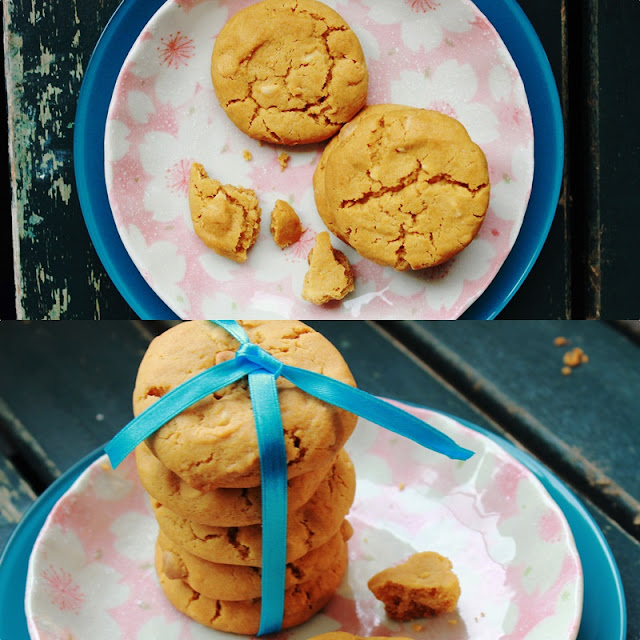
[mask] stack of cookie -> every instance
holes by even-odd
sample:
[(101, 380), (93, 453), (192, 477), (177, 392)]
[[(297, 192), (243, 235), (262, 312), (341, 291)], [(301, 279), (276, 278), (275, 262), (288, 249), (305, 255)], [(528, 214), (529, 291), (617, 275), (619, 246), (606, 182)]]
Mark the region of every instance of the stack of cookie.
[[(151, 501), (160, 530), (156, 545), (155, 566), (163, 591), (175, 607), (199, 622), (219, 630), (251, 635), (259, 630), (262, 550), (260, 471), (257, 440), (246, 378), (218, 391), (184, 411), (135, 450), (139, 475)], [(352, 532), (345, 518), (354, 498), (355, 472), (343, 446), (355, 427), (357, 417), (306, 394), (282, 378), (277, 382), (288, 463), (289, 489), (284, 629), (304, 622), (325, 605), (340, 584), (347, 565), (346, 541)], [(199, 373), (233, 357), (239, 345), (229, 333), (208, 322), (188, 322), (175, 326), (152, 342), (140, 366), (134, 394), (134, 412), (138, 414), (170, 390)], [(322, 336), (299, 321), (241, 322), (253, 344), (257, 344), (286, 364), (318, 372), (354, 386), (350, 370), (336, 349)]]

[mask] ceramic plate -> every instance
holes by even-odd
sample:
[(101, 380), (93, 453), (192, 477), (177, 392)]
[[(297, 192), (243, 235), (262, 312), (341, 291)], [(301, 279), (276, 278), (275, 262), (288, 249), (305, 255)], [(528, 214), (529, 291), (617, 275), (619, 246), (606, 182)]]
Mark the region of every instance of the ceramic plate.
[[(210, 82), (210, 57), (215, 37), (230, 16), (250, 3), (244, 0), (169, 0), (155, 14), (138, 37), (120, 71), (109, 110), (105, 136), (105, 173), (109, 201), (121, 239), (138, 269), (158, 296), (181, 318), (229, 317), (372, 318), (457, 318), (487, 289), (511, 250), (521, 228), (533, 181), (533, 126), (524, 86), (507, 48), (484, 15), (468, 0), (390, 0), (328, 0), (351, 25), (363, 44), (370, 72), (369, 103), (392, 102), (436, 109), (459, 118), (488, 157), (492, 187), (491, 205), (478, 237), (467, 249), (443, 266), (419, 272), (401, 273), (373, 264), (333, 237), (334, 245), (347, 253), (356, 274), (356, 291), (341, 303), (318, 308), (302, 300), (301, 293), (308, 255), (317, 233), (325, 229), (315, 207), (311, 180), (323, 146), (285, 149), (291, 156), (288, 168), (283, 172), (277, 158), (284, 148), (259, 144), (235, 129), (219, 106)], [(263, 211), (263, 230), (246, 263), (240, 265), (220, 257), (206, 247), (193, 232), (187, 199), (188, 175), (192, 161), (202, 162), (211, 175), (224, 182), (256, 189)], [(269, 215), (277, 198), (290, 201), (301, 217), (305, 231), (300, 242), (283, 252), (273, 243), (268, 230)], [(249, 163), (243, 155), (247, 149), (254, 157)]]
[[(445, 416), (421, 409), (407, 408), (477, 452), (468, 463), (455, 463), (362, 420), (348, 446), (356, 467), (358, 482), (356, 499), (349, 517), (356, 533), (350, 542), (350, 568), (340, 589), (323, 612), (304, 625), (281, 635), (282, 639), (301, 640), (323, 632), (340, 629), (361, 635), (402, 635), (417, 639), (532, 640), (546, 638), (574, 640), (580, 624), (583, 591), (582, 570), (572, 535), (562, 512), (534, 475), (490, 439)], [(29, 565), (26, 600), (27, 621), (32, 639), (91, 638), (95, 640), (200, 640), (232, 637), (197, 625), (171, 607), (163, 596), (152, 569), (153, 544), (157, 529), (130, 458), (114, 472), (104, 456), (90, 465), (52, 510), (34, 546)], [(393, 623), (386, 618), (382, 606), (365, 587), (369, 576), (419, 550), (435, 550), (451, 558), (463, 590), (456, 613), (414, 623)]]

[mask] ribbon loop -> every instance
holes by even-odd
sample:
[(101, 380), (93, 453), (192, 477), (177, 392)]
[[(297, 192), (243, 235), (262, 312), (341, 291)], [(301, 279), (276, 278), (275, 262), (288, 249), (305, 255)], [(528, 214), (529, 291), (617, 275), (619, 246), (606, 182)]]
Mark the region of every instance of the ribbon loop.
[(245, 343), (240, 346), (236, 353), (236, 358), (243, 358), (252, 363), (257, 365), (264, 370), (274, 375), (276, 379), (280, 376), (284, 365), (273, 356), (259, 346), (252, 343)]

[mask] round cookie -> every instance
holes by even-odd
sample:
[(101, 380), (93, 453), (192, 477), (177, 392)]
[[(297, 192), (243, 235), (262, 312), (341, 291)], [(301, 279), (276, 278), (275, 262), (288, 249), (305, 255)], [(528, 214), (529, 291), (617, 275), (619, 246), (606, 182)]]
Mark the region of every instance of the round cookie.
[[(153, 454), (167, 467), (195, 489), (206, 491), (216, 488), (246, 488), (260, 485), (260, 467), (253, 412), (246, 378), (218, 391), (190, 407), (162, 427), (146, 441)], [(180, 323), (157, 337), (150, 345), (140, 365), (134, 391), (133, 406), (136, 416), (167, 392), (233, 354), (238, 348), (238, 342), (223, 329), (207, 321)], [(277, 384), (288, 464), (288, 477), (292, 478), (330, 464), (353, 431), (357, 420), (356, 416), (305, 393), (283, 378), (279, 378)], [(355, 387), (355, 382), (343, 358), (334, 346), (319, 333), (299, 321), (240, 321), (252, 342), (260, 346), (284, 363), (323, 374)]]
[[(349, 457), (345, 454), (340, 456), (332, 469), (312, 498), (298, 510), (289, 514), (287, 532), (287, 562), (291, 562), (327, 542), (339, 529), (353, 502), (355, 491), (355, 472)], [(254, 525), (243, 527), (214, 527), (193, 523), (177, 515), (153, 499), (151, 505), (161, 530), (169, 539), (192, 554), (211, 562), (259, 567), (262, 563), (262, 525)]]
[(343, 128), (336, 142), (329, 145), (316, 171), (314, 186), (319, 213), (331, 231), (367, 258), (379, 264), (402, 270), (432, 267), (449, 260), (469, 244), (480, 229), (489, 204), (490, 188), (487, 163), (483, 152), (471, 139), (461, 123), (439, 112), (396, 105), (378, 105), (366, 109), (351, 123)]
[(236, 13), (226, 24), (216, 39), (211, 62), (211, 77), (218, 100), (229, 117), (239, 129), (256, 139), (277, 144), (294, 145), (322, 141), (332, 136), (365, 105), (368, 86), (368, 75), (365, 58), (358, 39), (341, 16), (323, 3), (312, 0), (263, 0)]
[[(199, 594), (181, 580), (168, 578), (162, 570), (162, 553), (157, 548), (155, 558), (155, 566), (163, 591), (173, 606), (199, 623), (223, 631), (246, 635), (255, 635), (259, 628), (261, 599), (237, 601), (214, 600)], [(342, 550), (335, 558), (333, 566), (313, 581), (305, 582), (285, 591), (284, 615), (282, 628), (286, 629), (301, 624), (309, 619), (327, 604), (341, 583), (347, 566), (347, 552), (345, 544)]]
[[(202, 491), (193, 488), (160, 462), (153, 454), (145, 443), (141, 443), (136, 449), (135, 454), (138, 474), (145, 489), (151, 496), (177, 514), (196, 523), (214, 526), (246, 526), (261, 523), (261, 487), (225, 489), (225, 488)], [(330, 469), (329, 465), (292, 478), (288, 483), (288, 506), (290, 510), (295, 511), (311, 498)]]
[[(187, 583), (193, 590), (209, 598), (224, 600), (246, 600), (261, 597), (261, 568), (209, 562), (191, 554), (168, 539), (161, 531), (157, 543), (162, 553), (162, 570), (169, 579), (180, 579)], [(339, 531), (329, 541), (306, 554), (293, 562), (286, 564), (285, 588), (290, 588), (301, 583), (312, 581), (326, 571), (331, 569), (336, 557), (340, 555), (352, 530), (345, 520)]]

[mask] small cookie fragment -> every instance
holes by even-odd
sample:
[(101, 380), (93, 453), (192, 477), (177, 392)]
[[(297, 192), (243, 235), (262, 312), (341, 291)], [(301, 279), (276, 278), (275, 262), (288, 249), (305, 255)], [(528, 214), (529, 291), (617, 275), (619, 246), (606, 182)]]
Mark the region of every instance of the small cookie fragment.
[(271, 223), (270, 228), (273, 239), (278, 246), (283, 249), (297, 242), (300, 238), (302, 234), (302, 228), (300, 220), (294, 209), (286, 202), (282, 200), (277, 200), (271, 216)]
[(386, 569), (372, 577), (368, 582), (368, 586), (378, 600), (383, 602), (388, 616), (394, 620), (405, 621), (417, 618), (428, 617), (442, 613), (449, 613), (455, 610), (460, 594), (459, 580), (452, 570), (452, 564), (449, 559), (434, 552), (415, 553), (408, 561), (398, 566)]
[(350, 265), (345, 255), (340, 251), (332, 247), (328, 231), (316, 235), (316, 242), (308, 257), (310, 267), (305, 277), (302, 296), (305, 300), (317, 305), (322, 305), (334, 300), (341, 300), (349, 293), (354, 290), (354, 280)]
[(278, 161), (281, 167), (281, 171), (285, 171), (287, 167), (290, 160), (290, 155), (285, 152), (281, 152), (278, 157)]
[(253, 157), (251, 152), (249, 150), (245, 149), (244, 151), (243, 149), (243, 158), (248, 162), (252, 161)]
[(191, 169), (189, 187), (189, 201), (192, 220), (195, 232), (206, 245), (220, 255), (240, 263), (247, 261), (249, 249), (255, 244), (260, 231), (261, 211), (254, 190), (223, 184), (209, 177), (202, 164), (194, 163)]

